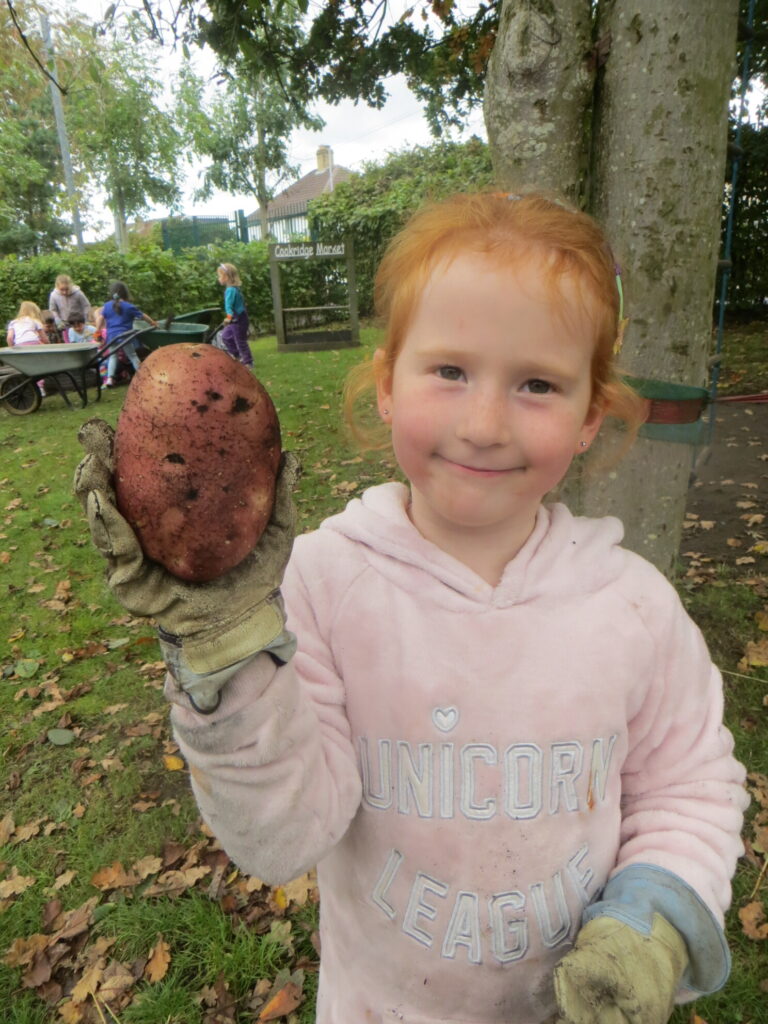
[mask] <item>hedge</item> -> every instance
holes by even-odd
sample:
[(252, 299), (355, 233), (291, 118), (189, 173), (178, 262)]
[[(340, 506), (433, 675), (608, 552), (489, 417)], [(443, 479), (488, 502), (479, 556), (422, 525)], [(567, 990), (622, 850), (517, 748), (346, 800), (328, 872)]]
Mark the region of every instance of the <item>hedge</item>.
[[(111, 243), (94, 243), (80, 253), (68, 250), (22, 259), (10, 256), (0, 259), (0, 315), (4, 324), (14, 318), (22, 301), (33, 301), (43, 310), (47, 309), (49, 295), (58, 274), (67, 273), (82, 290), (95, 308), (109, 299), (109, 282), (115, 279), (124, 281), (138, 307), (157, 320), (204, 308), (223, 307), (223, 292), (217, 281), (216, 268), (220, 262), (230, 262), (238, 267), (243, 283), (243, 292), (253, 328), (258, 333), (272, 333), (274, 329), (267, 246), (264, 242), (239, 243), (228, 242), (183, 250), (180, 254), (164, 250), (151, 243), (140, 243), (126, 254), (120, 254)], [(280, 266), (284, 306), (308, 306), (345, 302), (345, 286), (334, 263), (322, 261), (308, 263), (296, 261)], [(4, 330), (0, 344), (6, 343)]]

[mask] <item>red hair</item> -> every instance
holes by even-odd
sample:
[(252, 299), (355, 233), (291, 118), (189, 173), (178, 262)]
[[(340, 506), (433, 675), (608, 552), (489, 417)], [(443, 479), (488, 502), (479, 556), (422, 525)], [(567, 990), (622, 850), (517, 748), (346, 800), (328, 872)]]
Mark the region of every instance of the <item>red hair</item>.
[(345, 390), (345, 417), (357, 439), (367, 447), (385, 447), (389, 441), (383, 426), (362, 421), (358, 400), (375, 389), (377, 379), (390, 377), (424, 289), (436, 266), (446, 264), (464, 252), (485, 256), (499, 268), (513, 267), (538, 252), (555, 301), (561, 301), (560, 280), (565, 274), (577, 280), (594, 328), (595, 344), (592, 360), (592, 401), (608, 414), (623, 419), (633, 434), (644, 419), (643, 401), (617, 376), (615, 354), (623, 328), (616, 264), (605, 234), (593, 218), (545, 192), (529, 191), (519, 194), (491, 193), (459, 194), (418, 211), (392, 240), (378, 268), (374, 291), (376, 310), (385, 323), (383, 358), (358, 365), (349, 375)]

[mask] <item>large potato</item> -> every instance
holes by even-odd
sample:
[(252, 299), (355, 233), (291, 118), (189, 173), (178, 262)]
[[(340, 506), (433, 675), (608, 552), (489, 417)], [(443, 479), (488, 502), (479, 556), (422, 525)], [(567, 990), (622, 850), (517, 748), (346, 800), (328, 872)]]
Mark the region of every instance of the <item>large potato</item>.
[(115, 436), (115, 488), (118, 508), (135, 529), (145, 554), (181, 579), (198, 582), (216, 579), (235, 566), (253, 549), (268, 522), (274, 499), (275, 481), (281, 454), (279, 423), (274, 405), (260, 382), (243, 366), (222, 351), (206, 344), (176, 344), (158, 349), (144, 361), (128, 389)]

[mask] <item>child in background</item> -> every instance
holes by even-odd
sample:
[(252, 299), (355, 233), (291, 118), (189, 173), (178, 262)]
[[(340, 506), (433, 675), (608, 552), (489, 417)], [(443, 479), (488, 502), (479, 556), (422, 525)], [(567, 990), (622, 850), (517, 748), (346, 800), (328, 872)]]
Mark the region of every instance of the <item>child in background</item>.
[(49, 310), (42, 313), (43, 325), (47, 344), (61, 344), (64, 340), (61, 333), (57, 327), (54, 316)]
[(544, 503), (573, 460), (590, 448), (606, 415), (618, 416), (634, 431), (641, 419), (639, 400), (618, 377), (613, 356), (624, 324), (615, 261), (604, 235), (592, 218), (540, 193), (462, 195), (418, 212), (390, 245), (376, 278), (377, 307), (387, 326), (384, 344), (348, 383), (347, 415), (373, 446), (359, 399), (374, 389), (379, 416), (407, 482), (372, 487), (291, 548), (294, 460), (286, 458), (269, 527), (253, 553), (219, 581), (185, 584), (149, 561), (111, 499), (111, 427), (92, 420), (80, 435), (87, 452), (74, 480), (115, 596), (132, 613), (156, 617), (175, 732), (205, 820), (239, 868), (276, 884), (317, 866), (321, 901), (318, 1024), (378, 1022), (485, 1024), (665, 1024), (676, 1001), (721, 988), (730, 970), (722, 923), (741, 840), (745, 777), (722, 719), (722, 683), (699, 633), (668, 581), (644, 559), (622, 548), (619, 520), (576, 518), (561, 504)]
[(69, 326), (68, 339), (69, 343), (95, 342), (98, 340), (96, 327), (90, 324), (86, 324), (82, 316), (76, 316), (69, 320)]
[(248, 344), (249, 320), (241, 288), (242, 283), (237, 269), (232, 263), (221, 263), (217, 269), (217, 277), (219, 284), (225, 287), (224, 304), (227, 323), (221, 335), (222, 341), (232, 355), (249, 368), (253, 368), (253, 357)]
[[(10, 322), (8, 326), (6, 339), (8, 347), (47, 344), (48, 339), (43, 322), (43, 314), (35, 303), (28, 301), (23, 301), (20, 305), (16, 318)], [(42, 396), (46, 397), (45, 380), (41, 379), (37, 381), (37, 386)]]
[(47, 336), (44, 328), (42, 312), (34, 302), (25, 301), (21, 303), (15, 319), (8, 324), (6, 339), (8, 346), (29, 345), (34, 345), (47, 343)]
[(49, 296), (49, 311), (53, 314), (56, 325), (62, 336), (63, 341), (67, 342), (68, 324), (72, 317), (80, 315), (86, 323), (91, 313), (89, 300), (79, 287), (75, 285), (67, 274), (59, 274), (56, 278), (54, 287)]
[[(121, 335), (132, 330), (135, 319), (141, 319), (155, 327), (158, 323), (139, 309), (131, 301), (127, 286), (121, 281), (113, 281), (109, 288), (111, 298), (102, 307), (96, 326), (97, 331), (106, 326), (106, 343), (109, 344)], [(120, 353), (115, 352), (108, 358), (106, 387), (114, 387)], [(137, 352), (137, 342), (131, 341), (122, 349), (136, 372), (139, 368), (140, 362)]]

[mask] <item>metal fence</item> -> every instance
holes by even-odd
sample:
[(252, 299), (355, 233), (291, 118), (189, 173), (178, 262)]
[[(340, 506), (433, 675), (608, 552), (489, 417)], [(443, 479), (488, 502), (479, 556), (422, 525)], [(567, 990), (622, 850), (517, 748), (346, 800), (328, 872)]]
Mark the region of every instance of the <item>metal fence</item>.
[[(309, 229), (307, 207), (307, 202), (288, 204), (281, 204), (276, 212), (267, 217), (270, 240), (285, 243), (297, 238), (309, 238)], [(248, 217), (248, 234), (251, 241), (261, 240), (262, 234), (260, 219), (257, 213)]]
[(240, 209), (231, 214), (219, 216), (200, 216), (169, 218), (161, 222), (163, 248), (178, 251), (185, 248), (229, 241), (249, 241), (248, 225), (244, 212)]
[[(229, 241), (249, 242), (261, 240), (262, 232), (258, 212), (246, 217), (242, 209), (230, 214), (218, 216), (199, 216), (168, 218), (161, 222), (163, 248), (178, 251), (185, 248)], [(296, 238), (309, 238), (309, 228), (306, 202), (290, 204), (282, 204), (276, 214), (268, 216), (268, 229), (270, 240), (284, 243)]]

